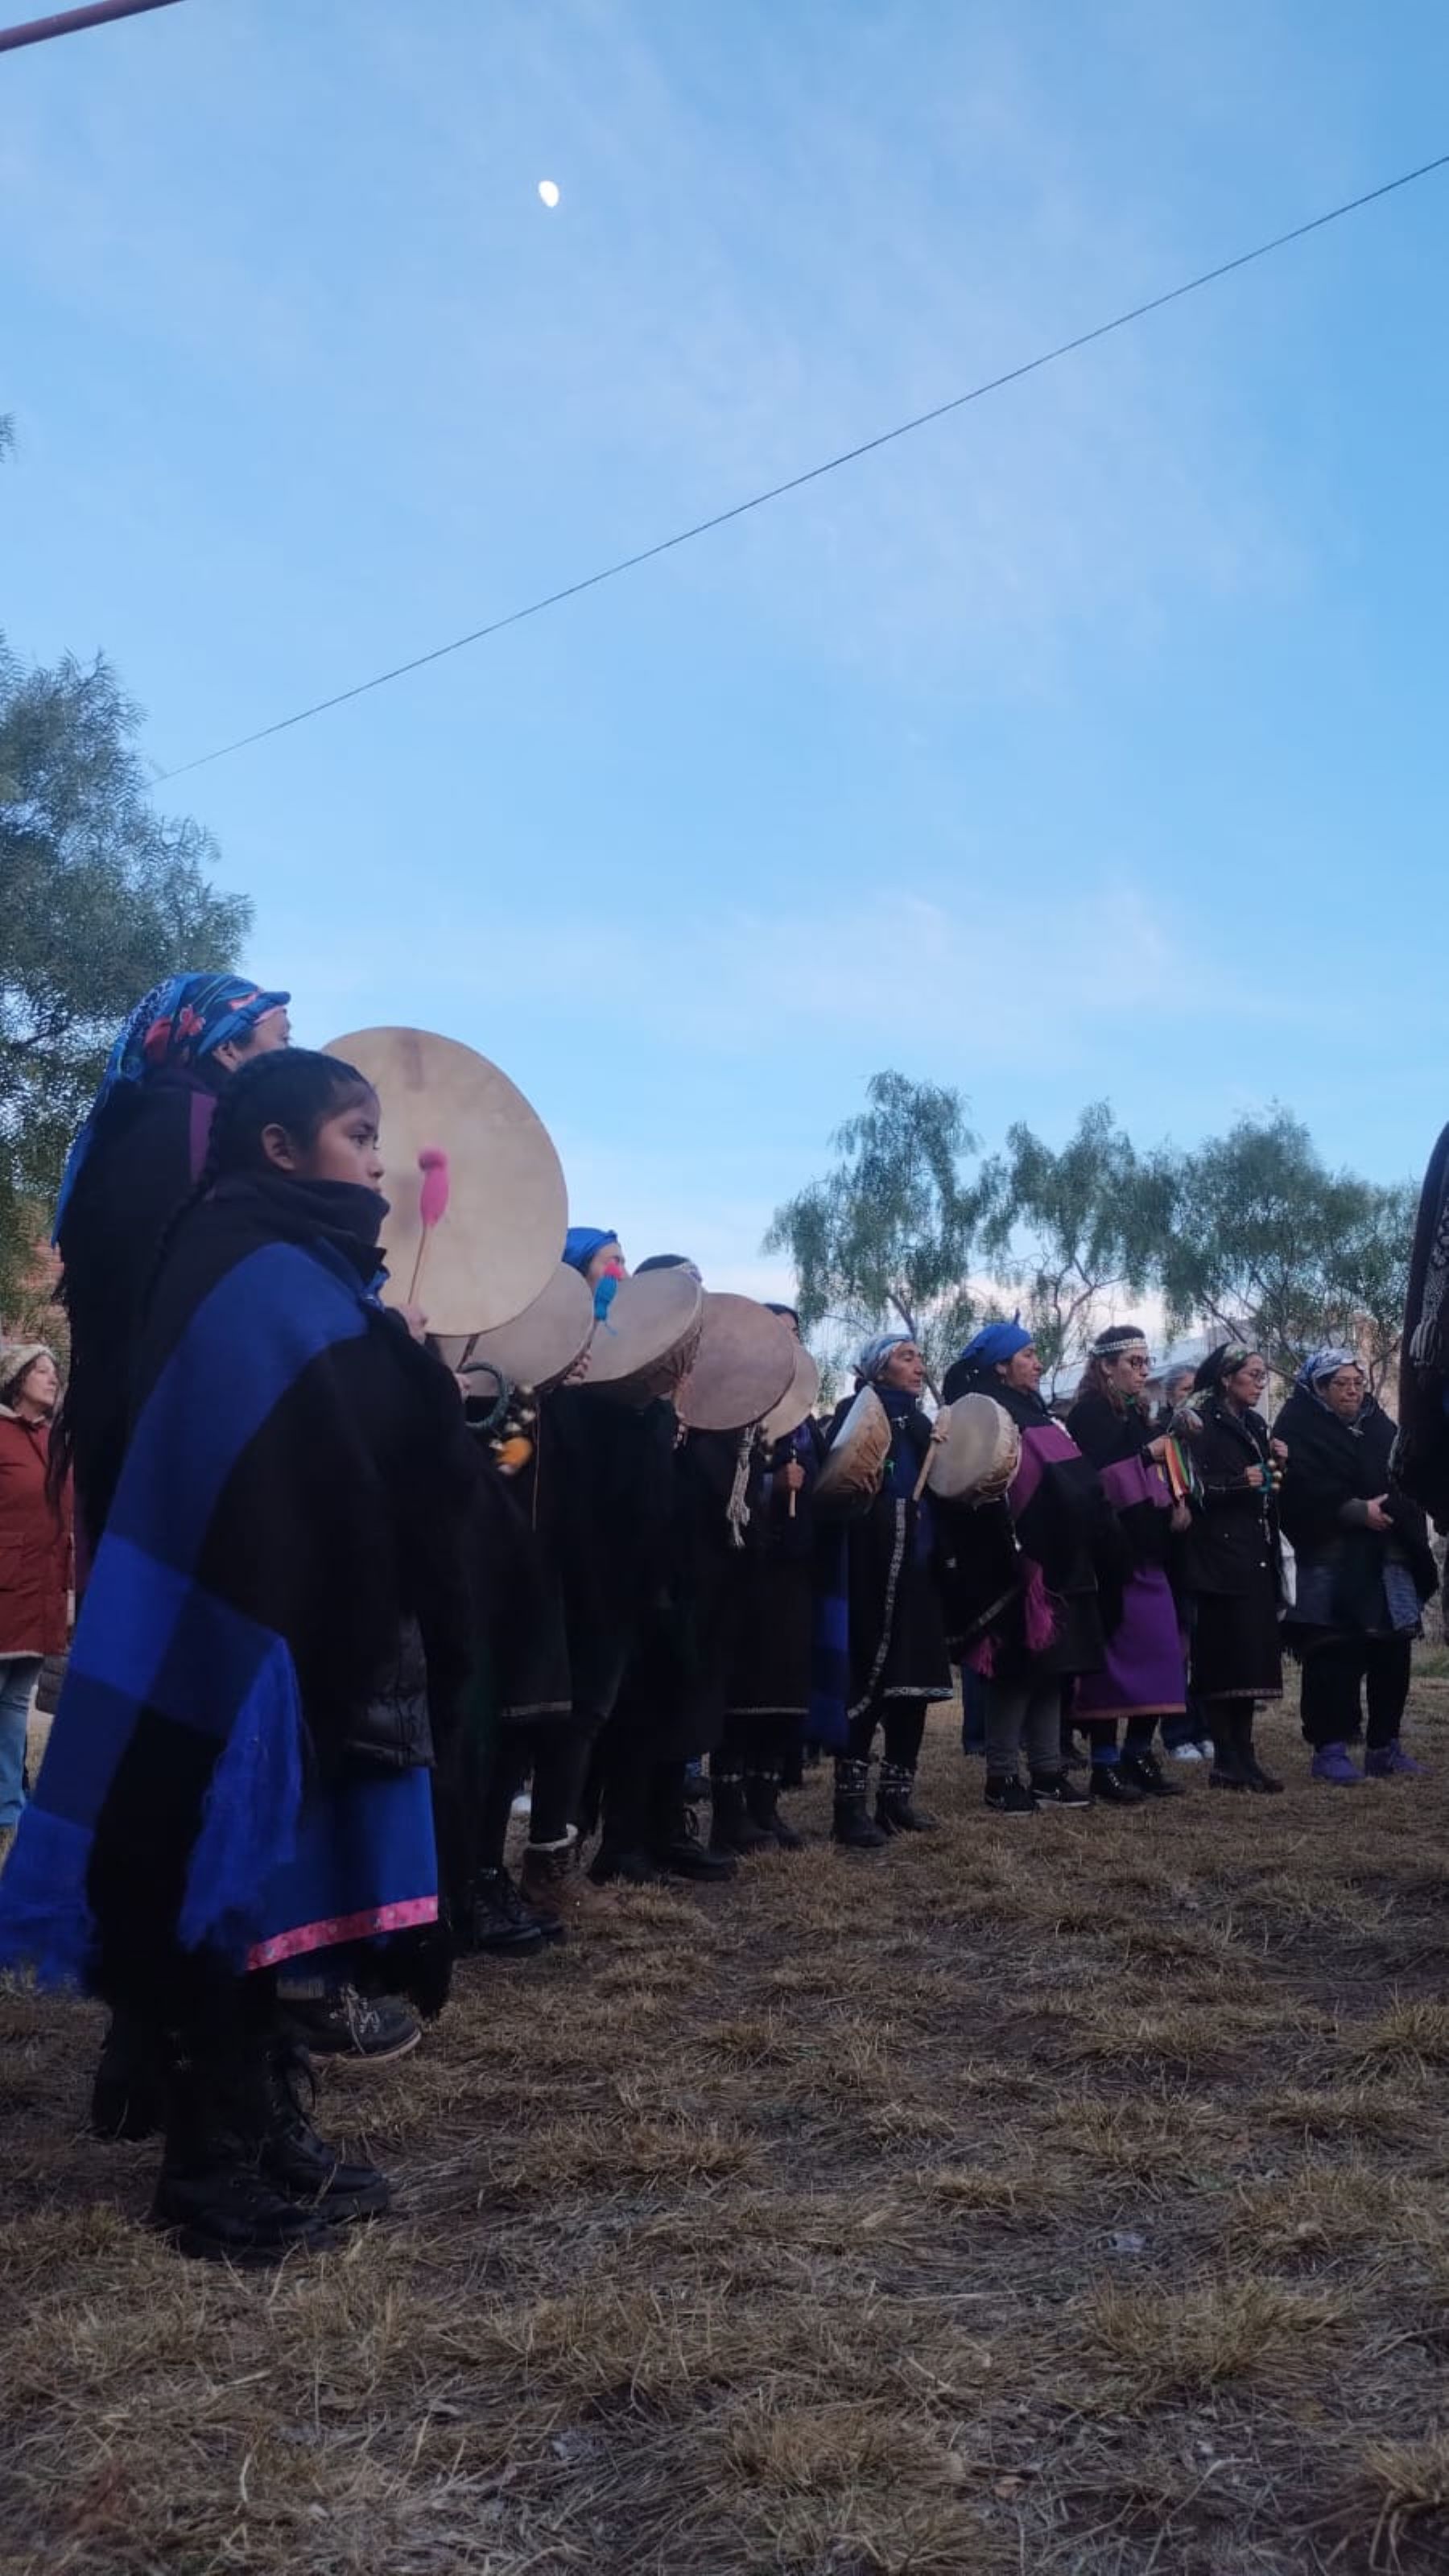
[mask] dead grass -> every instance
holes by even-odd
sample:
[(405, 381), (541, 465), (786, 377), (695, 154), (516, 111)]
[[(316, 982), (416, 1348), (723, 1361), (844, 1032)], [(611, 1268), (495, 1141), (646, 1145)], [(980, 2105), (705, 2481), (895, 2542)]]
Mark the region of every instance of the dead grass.
[[(398, 2178), (399, 2215), (325, 2261), (259, 2280), (181, 2264), (143, 2230), (153, 2151), (100, 2149), (82, 2130), (96, 2014), (0, 1988), (6, 2195), (0, 2242), (0, 2571), (9, 2576), (699, 2576), (1361, 2576), (1449, 2569), (1449, 2455), (1440, 2378), (1449, 2354), (1449, 1919), (1449, 1699), (1425, 1693), (1428, 1782), (1341, 1798), (1313, 1789), (1287, 1722), (1270, 1731), (1289, 1794), (1243, 1808), (1205, 1793), (1135, 1817), (1046, 1818), (1014, 1834), (987, 1818), (944, 1719), (927, 1749), (939, 1834), (861, 1865), (821, 1847), (746, 1871), (733, 1891), (630, 1894), (587, 1940), (524, 1970), (463, 1969), (454, 2006), (413, 2059), (328, 2083), (326, 2121), (365, 2136)], [(819, 1782), (795, 1806), (817, 1836), (826, 1820)]]

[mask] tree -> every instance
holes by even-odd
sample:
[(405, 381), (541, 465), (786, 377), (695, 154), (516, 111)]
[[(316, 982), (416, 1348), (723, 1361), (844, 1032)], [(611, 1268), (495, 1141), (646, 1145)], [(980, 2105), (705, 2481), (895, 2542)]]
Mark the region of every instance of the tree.
[(21, 1313), (71, 1137), (92, 1096), (117, 1027), (136, 1000), (165, 973), (231, 965), (251, 926), (249, 903), (217, 892), (206, 873), (217, 856), (211, 838), (194, 820), (165, 818), (152, 808), (134, 739), (141, 717), (102, 658), (86, 666), (67, 656), (54, 670), (23, 668), (0, 639), (0, 1140), (0, 1314)]
[(796, 1274), (801, 1327), (807, 1334), (824, 1324), (856, 1337), (897, 1324), (921, 1344), (933, 1389), (975, 1317), (967, 1276), (981, 1195), (963, 1180), (961, 1164), (977, 1147), (961, 1096), (953, 1090), (886, 1071), (870, 1078), (865, 1111), (843, 1124), (831, 1141), (841, 1156), (834, 1168), (777, 1210), (765, 1239), (766, 1252), (788, 1252)]
[(1312, 1347), (1335, 1339), (1363, 1349), (1377, 1384), (1398, 1349), (1415, 1195), (1405, 1186), (1382, 1186), (1325, 1165), (1301, 1121), (1277, 1106), (1263, 1119), (1243, 1118), (1223, 1137), (1211, 1139), (1177, 1166), (1175, 1223), (1154, 1264), (1172, 1322), (1203, 1320), (1224, 1336), (1240, 1334), (1254, 1341), (1280, 1375), (1291, 1375)]
[(1175, 1189), (1167, 1163), (1140, 1156), (1104, 1101), (1084, 1108), (1067, 1144), (1055, 1152), (1022, 1123), (1009, 1129), (1004, 1152), (983, 1168), (981, 1187), (986, 1210), (981, 1242), (1003, 1278), (1019, 1292), (1051, 1387), (1062, 1369), (1082, 1357), (1113, 1292), (1141, 1294), (1152, 1275), (1156, 1247), (1171, 1230)]

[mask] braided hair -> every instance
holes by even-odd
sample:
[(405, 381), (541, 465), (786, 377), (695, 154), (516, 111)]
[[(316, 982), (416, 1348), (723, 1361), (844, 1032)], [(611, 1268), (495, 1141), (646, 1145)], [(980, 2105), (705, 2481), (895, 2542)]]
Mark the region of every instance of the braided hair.
[(372, 1089), (366, 1077), (342, 1059), (310, 1050), (286, 1048), (247, 1060), (228, 1081), (213, 1118), (206, 1157), (194, 1185), (169, 1213), (158, 1239), (144, 1303), (149, 1308), (165, 1260), (185, 1222), (225, 1176), (241, 1173), (268, 1173), (277, 1169), (263, 1142), (267, 1129), (282, 1128), (295, 1148), (309, 1149), (322, 1125)]

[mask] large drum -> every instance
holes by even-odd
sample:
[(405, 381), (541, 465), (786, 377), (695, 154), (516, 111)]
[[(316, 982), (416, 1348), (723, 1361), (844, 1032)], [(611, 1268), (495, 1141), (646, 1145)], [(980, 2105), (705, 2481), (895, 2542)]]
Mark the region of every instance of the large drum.
[[(460, 1042), (407, 1027), (378, 1027), (339, 1036), (326, 1050), (356, 1066), (378, 1093), (388, 1215), (384, 1235), (390, 1277), (386, 1298), (399, 1305), (415, 1294), (434, 1332), (448, 1338), (489, 1331), (518, 1317), (542, 1295), (558, 1265), (568, 1219), (563, 1171), (548, 1133), (526, 1098), (497, 1066)], [(434, 1225), (423, 1225), (425, 1203), (446, 1202)]]
[(874, 1495), (879, 1489), (892, 1445), (891, 1422), (873, 1386), (861, 1388), (832, 1443), (815, 1486), (815, 1500), (859, 1500)]
[(735, 1294), (705, 1292), (699, 1347), (676, 1400), (680, 1419), (692, 1430), (734, 1431), (760, 1422), (793, 1382), (797, 1343), (783, 1322), (756, 1300)]
[(759, 1425), (762, 1439), (771, 1446), (793, 1433), (813, 1410), (819, 1394), (820, 1379), (818, 1367), (810, 1352), (802, 1344), (796, 1344), (794, 1368), (791, 1383)]
[(606, 1315), (596, 1323), (589, 1346), (585, 1387), (607, 1398), (641, 1406), (657, 1398), (673, 1398), (692, 1364), (700, 1338), (704, 1292), (691, 1271), (682, 1266), (650, 1271), (620, 1281)]
[(982, 1504), (1004, 1498), (1020, 1467), (1022, 1443), (1019, 1428), (1001, 1405), (985, 1394), (970, 1394), (941, 1409), (935, 1421), (926, 1479), (929, 1489), (943, 1500)]
[(577, 1271), (560, 1263), (540, 1296), (515, 1319), (490, 1331), (467, 1336), (435, 1336), (440, 1355), (455, 1372), (468, 1367), (487, 1368), (510, 1385), (521, 1389), (546, 1390), (565, 1378), (587, 1351), (594, 1328), (593, 1293)]

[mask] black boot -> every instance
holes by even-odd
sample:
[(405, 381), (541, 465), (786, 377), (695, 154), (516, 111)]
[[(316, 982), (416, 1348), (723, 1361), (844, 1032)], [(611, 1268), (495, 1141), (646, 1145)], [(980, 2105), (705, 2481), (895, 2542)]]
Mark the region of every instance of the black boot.
[(340, 2245), (341, 2236), (322, 2202), (297, 2199), (262, 2172), (255, 2130), (265, 2122), (266, 2077), (259, 2083), (258, 2042), (233, 2040), (204, 2055), (180, 2060), (173, 2070), (167, 2111), (165, 2152), (150, 2219), (184, 2255), (247, 2265), (275, 2263), (291, 2252), (324, 2250)]
[(1254, 1708), (1252, 1703), (1245, 1703), (1238, 1735), (1238, 1750), (1248, 1790), (1256, 1794), (1282, 1794), (1284, 1786), (1282, 1781), (1264, 1769), (1256, 1755), (1253, 1742)]
[(937, 1820), (912, 1802), (916, 1774), (913, 1766), (883, 1761), (880, 1768), (875, 1823), (889, 1833), (922, 1833), (937, 1830)]
[(537, 1956), (548, 1937), (540, 1918), (524, 1906), (507, 1868), (502, 1866), (479, 1872), (473, 1883), (465, 1915), (466, 1936), (465, 1945), (469, 1953), (510, 1959)]
[(1135, 1784), (1145, 1798), (1177, 1798), (1186, 1794), (1183, 1785), (1165, 1774), (1158, 1759), (1149, 1746), (1139, 1751), (1130, 1749), (1124, 1750), (1120, 1766), (1123, 1775)]
[(385, 2213), (392, 2203), (387, 2178), (372, 2165), (350, 2161), (320, 2137), (311, 2118), (316, 2086), (306, 2051), (282, 2026), (262, 2055), (258, 2085), (256, 2151), (260, 2174), (287, 2197), (316, 2208), (333, 2226)]
[(777, 1801), (782, 1782), (781, 1772), (756, 1769), (746, 1774), (746, 1800), (749, 1813), (756, 1825), (763, 1829), (780, 1849), (798, 1851), (804, 1848), (804, 1837), (780, 1814)]
[(1144, 1792), (1136, 1781), (1124, 1775), (1124, 1766), (1120, 1763), (1107, 1764), (1094, 1761), (1090, 1768), (1090, 1791), (1094, 1801), (1118, 1808), (1134, 1807), (1143, 1802)]
[(606, 1838), (600, 1844), (589, 1867), (588, 1876), (598, 1886), (617, 1884), (639, 1886), (655, 1886), (661, 1882), (665, 1873), (650, 1853), (640, 1846), (612, 1845)]
[(1244, 1793), (1251, 1786), (1243, 1755), (1241, 1714), (1236, 1703), (1218, 1702), (1212, 1713), (1214, 1757), (1209, 1784), (1212, 1788)]
[(835, 1788), (832, 1839), (843, 1847), (858, 1850), (880, 1850), (888, 1844), (891, 1836), (867, 1814), (870, 1763), (838, 1756), (835, 1763)]
[(716, 1763), (711, 1767), (711, 1793), (712, 1809), (710, 1852), (748, 1857), (774, 1846), (775, 1836), (751, 1816), (746, 1801), (743, 1769)]
[(663, 1874), (705, 1881), (719, 1881), (734, 1877), (738, 1863), (733, 1853), (709, 1849), (701, 1841), (694, 1808), (680, 1798), (671, 1812), (659, 1814), (649, 1846), (649, 1858)]
[(163, 2129), (175, 2050), (169, 2034), (136, 2014), (118, 2008), (111, 2017), (93, 2083), (90, 2118), (93, 2134), (101, 2140), (139, 2142)]

